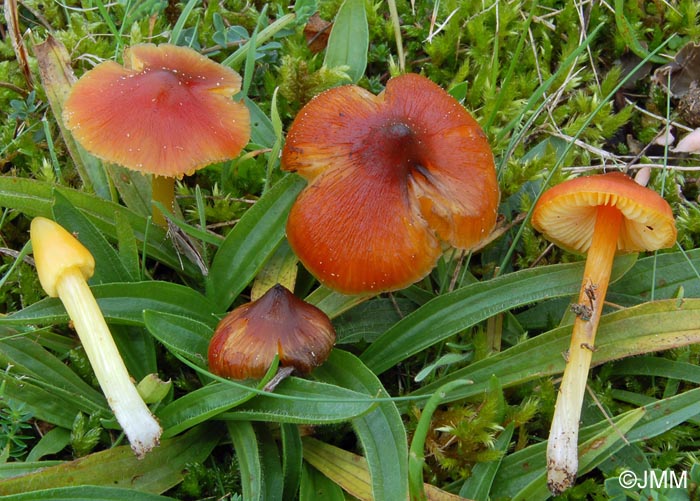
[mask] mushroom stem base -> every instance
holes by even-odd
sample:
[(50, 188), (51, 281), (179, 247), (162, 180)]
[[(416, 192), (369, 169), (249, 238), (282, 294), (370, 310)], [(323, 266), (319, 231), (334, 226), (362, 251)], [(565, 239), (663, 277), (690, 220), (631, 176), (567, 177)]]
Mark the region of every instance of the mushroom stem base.
[(578, 441), (579, 423), (588, 374), (595, 345), (595, 337), (609, 283), (610, 276), (623, 216), (617, 208), (601, 205), (598, 209), (593, 237), (586, 262), (583, 279), (577, 304), (578, 308), (567, 358), (567, 362), (560, 387), (550, 431), (547, 453), (548, 487), (553, 494), (559, 494), (574, 484), (578, 470)]
[(162, 429), (140, 396), (130, 377), (97, 303), (81, 272), (76, 267), (66, 271), (58, 280), (57, 291), (73, 323), (99, 383), (110, 407), (128, 439), (135, 454), (140, 458), (158, 444)]

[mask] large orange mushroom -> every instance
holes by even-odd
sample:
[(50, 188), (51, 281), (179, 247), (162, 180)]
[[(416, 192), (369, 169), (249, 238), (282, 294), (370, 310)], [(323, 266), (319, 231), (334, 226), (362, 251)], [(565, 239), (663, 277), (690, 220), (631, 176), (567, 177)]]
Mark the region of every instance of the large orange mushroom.
[(287, 225), (289, 243), (305, 267), (322, 283), (343, 293), (376, 293), (404, 288), (426, 276), (434, 266), (442, 251), (442, 242), (461, 249), (472, 249), (488, 235), (495, 225), (499, 194), (492, 154), (484, 132), (466, 110), (449, 94), (423, 76), (408, 73), (390, 80), (382, 93), (376, 96), (358, 86), (350, 85), (331, 89), (315, 97), (299, 113), (290, 128), (282, 155), (282, 169), (296, 172), (309, 182), (291, 209)]
[(189, 48), (166, 44), (138, 44), (124, 50), (124, 67), (113, 61), (106, 61), (84, 74), (72, 88), (64, 107), (63, 120), (77, 141), (88, 151), (103, 160), (154, 175), (154, 198), (168, 208), (172, 205), (174, 179), (187, 175), (204, 166), (236, 157), (250, 140), (250, 118), (247, 106), (230, 98), (240, 90), (242, 80), (236, 72), (209, 59)]
[(564, 249), (587, 254), (582, 284), (577, 302), (572, 309), (576, 314), (567, 361), (556, 404), (547, 448), (548, 487), (555, 494), (561, 493), (574, 483), (578, 468), (578, 430), (588, 371), (590, 366), (596, 333), (609, 283), (614, 255), (618, 252), (652, 251), (673, 246), (676, 240), (676, 229), (672, 211), (668, 203), (654, 191), (638, 184), (622, 173), (615, 172), (573, 179), (547, 190), (538, 201), (533, 211), (532, 225), (550, 240)]

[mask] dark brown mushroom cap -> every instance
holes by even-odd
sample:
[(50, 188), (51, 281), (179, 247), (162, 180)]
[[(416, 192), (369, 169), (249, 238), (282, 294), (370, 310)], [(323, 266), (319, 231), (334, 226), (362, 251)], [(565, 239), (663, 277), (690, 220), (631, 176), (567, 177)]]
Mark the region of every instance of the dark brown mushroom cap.
[(279, 355), (281, 366), (291, 366), (301, 373), (306, 374), (326, 360), (335, 342), (335, 332), (329, 318), (320, 309), (299, 299), (281, 285), (275, 285), (257, 300), (234, 309), (219, 322), (209, 346), (208, 356), (210, 370), (215, 374), (233, 379), (262, 378), (272, 363), (274, 356)]
[(290, 128), (282, 155), (282, 169), (296, 172), (310, 182), (292, 207), (287, 224), (287, 234), (290, 244), (306, 268), (324, 284), (343, 293), (379, 292), (403, 288), (421, 279), (431, 271), (441, 253), (440, 240), (462, 249), (472, 248), (487, 236), (495, 224), (499, 195), (492, 153), (482, 130), (465, 109), (445, 91), (425, 77), (409, 74), (390, 79), (384, 92), (376, 96), (357, 86), (343, 86), (326, 91), (313, 99), (300, 111)]
[(532, 219), (533, 227), (544, 234), (549, 240), (563, 248), (575, 252), (586, 253), (592, 241), (598, 206), (604, 205), (617, 207), (624, 216), (617, 243), (618, 252), (636, 252), (656, 250), (671, 247), (676, 241), (677, 232), (671, 207), (658, 193), (637, 183), (619, 171), (573, 179), (552, 187), (541, 196), (533, 210)]
[(230, 98), (240, 90), (241, 78), (236, 72), (213, 61), (188, 48), (171, 45), (140, 44), (124, 50), (124, 67), (112, 61), (103, 62), (88, 72), (74, 85), (64, 106), (63, 119), (67, 128), (84, 148), (101, 159), (144, 172), (170, 177), (181, 177), (209, 164), (236, 157), (250, 140), (250, 117), (246, 106)]

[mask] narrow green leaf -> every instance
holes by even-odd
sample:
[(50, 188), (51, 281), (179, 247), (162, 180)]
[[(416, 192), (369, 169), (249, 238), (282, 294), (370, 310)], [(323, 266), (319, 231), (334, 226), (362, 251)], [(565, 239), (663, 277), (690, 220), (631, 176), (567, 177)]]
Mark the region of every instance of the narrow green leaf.
[[(474, 283), (452, 292), (435, 298), (397, 323), (374, 342), (360, 357), (373, 372), (380, 374), (405, 359), (439, 342), (496, 314), (543, 299), (576, 293), (580, 287), (583, 263), (568, 264), (537, 267), (508, 274), (483, 282)], [(616, 259), (613, 271), (613, 280), (617, 279), (631, 267), (635, 260), (635, 256), (621, 256)]]
[(264, 501), (264, 496), (263, 475), (257, 439), (256, 435), (251, 422), (247, 421), (242, 421), (238, 422), (227, 422), (227, 428), (235, 449), (241, 474), (241, 484), (243, 492), (243, 499), (253, 501)]
[(275, 143), (276, 135), (273, 124), (269, 117), (263, 112), (255, 102), (246, 97), (242, 100), (248, 108), (251, 116), (251, 142), (256, 145), (266, 148), (272, 148), (273, 144)]
[(283, 239), (287, 215), (292, 204), (305, 184), (303, 179), (293, 174), (283, 178), (264, 195), (247, 211), (222, 243), (213, 260), (207, 282), (207, 296), (222, 310), (226, 310), (236, 298), (252, 280)]
[(206, 324), (192, 318), (170, 313), (165, 313), (161, 311), (145, 310), (143, 314), (145, 325), (151, 334), (171, 351), (183, 356), (192, 362), (203, 368), (207, 368), (207, 358), (208, 346), (213, 333), (213, 328), (211, 324)]
[(327, 68), (347, 67), (347, 73), (354, 84), (364, 75), (367, 63), (367, 54), (369, 43), (369, 32), (364, 0), (345, 0), (338, 11), (329, 38), (324, 63)]
[(646, 48), (637, 38), (631, 25), (625, 16), (624, 9), (625, 4), (623, 0), (615, 0), (614, 7), (615, 22), (620, 35), (625, 42), (627, 47), (639, 57), (643, 59), (648, 58), (652, 63), (664, 64), (668, 62), (667, 59), (657, 55), (652, 55)]
[(299, 489), (302, 472), (303, 452), (301, 437), (299, 427), (295, 425), (283, 422), (280, 426), (280, 434), (282, 446), (282, 464), (284, 483), (284, 487), (283, 491), (287, 499), (294, 499)]
[(26, 462), (31, 463), (38, 461), (43, 457), (50, 454), (54, 454), (58, 453), (64, 449), (70, 444), (71, 438), (71, 432), (67, 429), (59, 427), (55, 427), (44, 434), (41, 438), (28, 454), (25, 460)]
[(263, 190), (263, 195), (269, 188), (270, 182), (271, 182), (274, 169), (279, 165), (280, 159), (280, 153), (284, 141), (283, 130), (283, 126), (277, 105), (277, 98), (279, 87), (276, 87), (273, 93), (271, 103), (271, 121), (275, 135), (275, 140), (269, 153), (267, 158), (266, 175)]
[(160, 493), (182, 482), (188, 463), (200, 462), (207, 458), (222, 435), (219, 429), (210, 425), (196, 428), (177, 438), (162, 440), (160, 445), (151, 451), (142, 459), (137, 459), (129, 446), (121, 446), (92, 454), (76, 460), (45, 468), (34, 473), (0, 480), (0, 495), (24, 493), (35, 490), (82, 485), (98, 485), (127, 488), (140, 492)]
[(345, 501), (346, 498), (340, 486), (311, 466), (305, 464), (302, 471), (299, 501), (315, 501), (319, 500), (330, 501)]
[(157, 411), (156, 414), (163, 428), (163, 437), (167, 438), (206, 421), (254, 397), (255, 393), (246, 389), (222, 383), (213, 383), (188, 393)]
[(271, 501), (289, 499), (289, 497), (284, 495), (284, 480), (282, 470), (282, 461), (276, 439), (270, 432), (266, 424), (260, 423), (256, 423), (254, 426), (258, 440), (263, 477), (263, 482), (264, 492), (263, 499)]
[[(408, 450), (406, 433), (401, 416), (394, 402), (386, 401), (377, 404), (376, 408), (367, 413), (352, 420), (351, 423), (363, 448), (371, 476), (372, 490), (375, 499), (406, 499), (409, 493), (408, 482)], [(327, 361), (315, 370), (314, 375), (318, 379), (371, 396), (388, 397), (388, 394), (375, 374), (370, 370), (356, 357), (349, 353), (335, 348)]]
[(344, 312), (363, 302), (373, 296), (357, 295), (345, 295), (331, 290), (323, 286), (320, 286), (305, 298), (305, 301), (318, 307), (331, 318), (335, 318)]
[[(674, 299), (648, 303), (602, 316), (598, 330), (592, 364), (597, 365), (611, 360), (658, 351), (700, 342), (700, 299), (686, 299), (681, 306)], [(476, 383), (452, 392), (446, 400), (450, 401), (476, 396), (486, 391), (489, 378), (495, 374), (505, 389), (538, 378), (563, 372), (565, 365), (563, 354), (569, 346), (571, 326), (563, 326), (521, 343), (498, 354), (470, 365), (420, 388), (413, 395), (429, 395), (447, 381), (455, 379), (470, 379)]]
[(121, 199), (126, 207), (138, 214), (145, 217), (152, 215), (151, 201), (152, 199), (152, 188), (151, 177), (143, 173), (115, 164), (107, 163), (106, 166), (107, 171)]
[[(639, 408), (628, 412), (615, 419), (614, 426), (609, 426), (589, 439), (579, 445), (579, 475), (586, 473), (626, 444), (622, 437), (644, 416), (644, 408)], [(547, 487), (546, 470), (542, 469), (536, 477), (526, 486), (512, 497), (513, 501), (530, 501), (540, 499), (548, 499), (551, 495)]]
[(180, 39), (185, 25), (189, 17), (194, 9), (200, 2), (200, 0), (189, 0), (183, 9), (174, 26), (170, 34), (169, 42), (176, 45), (181, 43)]
[[(146, 309), (187, 316), (201, 323), (214, 327), (218, 323), (217, 309), (209, 300), (191, 288), (175, 283), (152, 281), (102, 284), (91, 288), (103, 314), (108, 322), (119, 324), (140, 326), (144, 326), (143, 313)], [(0, 317), (0, 325), (11, 325), (34, 324), (44, 325), (68, 322), (68, 317), (59, 299), (47, 298), (5, 317)]]
[(471, 381), (461, 380), (456, 380), (448, 382), (444, 385), (429, 398), (424, 407), (414, 433), (409, 452), (409, 477), (410, 499), (413, 501), (420, 501), (426, 499), (423, 483), (423, 470), (425, 462), (424, 454), (426, 437), (429, 431), (433, 414), (445, 396), (447, 392), (460, 386), (471, 384)]
[(221, 64), (228, 66), (236, 70), (238, 69), (240, 64), (246, 59), (248, 51), (256, 49), (282, 30), (286, 28), (294, 22), (296, 18), (295, 14), (286, 14), (273, 22), (258, 33), (255, 43), (250, 40), (225, 59)]
[[(652, 438), (672, 429), (681, 423), (700, 413), (700, 387), (670, 398), (660, 400), (613, 418), (613, 423), (632, 412), (643, 411), (643, 415), (625, 435), (631, 444)], [(542, 474), (545, 468), (546, 442), (542, 442), (520, 450), (505, 457), (497, 473), (491, 494), (493, 498), (511, 498)], [(581, 428), (578, 441), (582, 444), (588, 443), (593, 437), (607, 434), (617, 436), (617, 432), (606, 419), (595, 424)], [(579, 446), (580, 452), (585, 450), (583, 446)]]
[(36, 491), (27, 493), (17, 494), (2, 497), (4, 501), (35, 501), (39, 500), (46, 501), (122, 501), (126, 500), (133, 501), (175, 501), (174, 498), (153, 494), (134, 491), (133, 489), (95, 486), (80, 486), (78, 487), (66, 487)]
[[(222, 414), (219, 418), (227, 420), (253, 420), (285, 423), (312, 424), (338, 423), (352, 419), (365, 413), (374, 406), (371, 395), (331, 384), (323, 383), (294, 377), (290, 377), (282, 381), (275, 390), (274, 394), (261, 394), (243, 404), (236, 407), (233, 411)], [(278, 398), (278, 395), (294, 398)]]
[(54, 220), (70, 232), (75, 234), (80, 242), (90, 251), (96, 261), (95, 272), (90, 281), (91, 285), (109, 282), (124, 282), (133, 280), (133, 278), (127, 271), (122, 264), (118, 254), (105, 238), (103, 234), (78, 210), (68, 200), (61, 192), (55, 192), (52, 211)]
[(31, 333), (23, 336), (13, 335), (0, 335), (0, 366), (5, 367), (12, 366), (10, 373), (23, 376), (28, 376), (81, 396), (86, 400), (92, 401), (96, 407), (105, 407), (105, 400), (102, 394), (89, 385), (70, 369), (67, 365), (37, 343), (31, 340)]
[(644, 406), (646, 412), (643, 418), (627, 435), (627, 439), (632, 443), (640, 442), (659, 435), (673, 429), (682, 423), (697, 418), (700, 413), (700, 387), (669, 398), (654, 401)]
[[(645, 406), (657, 401), (659, 399), (642, 394), (625, 390), (612, 389), (610, 395), (616, 400), (636, 406)], [(698, 417), (688, 418), (688, 422), (697, 426), (700, 426), (700, 414)]]
[(303, 437), (304, 458), (307, 462), (356, 498), (363, 500), (373, 499), (371, 485), (366, 462), (363, 458), (358, 458), (352, 453), (325, 443), (311, 437)]
[(54, 460), (45, 460), (47, 461), (25, 462), (21, 462), (17, 461), (0, 464), (0, 480), (36, 472), (48, 467), (64, 464), (64, 461)]
[(3, 396), (22, 403), (24, 411), (30, 413), (35, 419), (47, 422), (64, 428), (71, 429), (75, 416), (80, 412), (91, 414), (105, 413), (109, 412), (106, 401), (101, 406), (86, 398), (81, 394), (73, 393), (57, 386), (30, 380), (26, 376), (2, 371), (0, 375), (0, 381), (5, 385)]
[(662, 377), (676, 379), (691, 382), (696, 384), (700, 384), (700, 367), (690, 363), (682, 362), (656, 357), (636, 357), (633, 359), (623, 360), (614, 364), (610, 372), (611, 376), (623, 375), (646, 376)]
[(650, 300), (652, 286), (654, 290), (654, 299), (669, 299), (674, 297), (682, 286), (686, 297), (700, 297), (700, 281), (696, 270), (700, 268), (700, 249), (694, 249), (686, 252), (671, 252), (639, 259), (627, 274), (611, 286), (607, 297), (614, 303), (629, 306)]
[(120, 259), (124, 267), (131, 278), (129, 281), (137, 281), (140, 277), (139, 250), (135, 236), (125, 216), (121, 213), (115, 213), (115, 226), (116, 238), (118, 245), (118, 250)]
[[(248, 50), (246, 56), (244, 68), (241, 94), (248, 97), (250, 85), (252, 81), (255, 67), (256, 54), (256, 50)], [(263, 4), (258, 20), (248, 42), (252, 47), (257, 47), (256, 42), (259, 28), (262, 20), (266, 20), (267, 10), (268, 4)]]
[[(63, 187), (58, 188), (50, 183), (24, 178), (0, 176), (0, 207), (6, 207), (20, 211), (29, 217), (41, 216), (51, 218), (55, 192), (60, 192), (71, 204), (85, 215), (99, 231), (111, 239), (116, 239), (115, 214), (120, 213), (131, 227), (137, 241), (142, 243), (146, 237), (148, 223), (147, 219), (120, 205), (81, 191)], [(189, 276), (201, 276), (199, 269), (191, 263), (185, 262), (181, 265), (176, 252), (164, 229), (151, 225), (148, 231), (148, 240), (145, 245), (148, 255), (176, 270), (181, 270)]]

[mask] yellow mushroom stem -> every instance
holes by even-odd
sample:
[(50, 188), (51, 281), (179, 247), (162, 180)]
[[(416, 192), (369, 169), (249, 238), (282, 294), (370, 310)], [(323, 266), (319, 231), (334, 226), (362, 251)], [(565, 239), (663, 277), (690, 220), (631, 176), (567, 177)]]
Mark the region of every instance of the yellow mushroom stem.
[[(174, 212), (175, 198), (174, 194), (175, 186), (175, 179), (171, 177), (152, 175), (152, 200), (160, 202), (165, 209)], [(161, 227), (166, 228), (167, 224), (165, 217), (159, 208), (153, 207), (152, 212), (153, 222)]]
[(129, 441), (133, 451), (140, 458), (158, 444), (162, 429), (142, 399), (130, 377), (97, 303), (86, 281), (94, 272), (94, 259), (88, 250), (60, 225), (46, 218), (38, 217), (32, 221), (30, 233), (37, 271), (42, 286), (49, 296), (60, 298), (72, 322), (108, 403)]
[(591, 244), (587, 256), (581, 289), (575, 310), (577, 314), (574, 324), (570, 346), (567, 356), (567, 361), (557, 399), (549, 437), (547, 452), (548, 487), (553, 494), (559, 494), (571, 486), (576, 479), (578, 467), (578, 432), (583, 400), (598, 326), (608, 286), (623, 216), (617, 208), (609, 206), (598, 206), (595, 225)]

